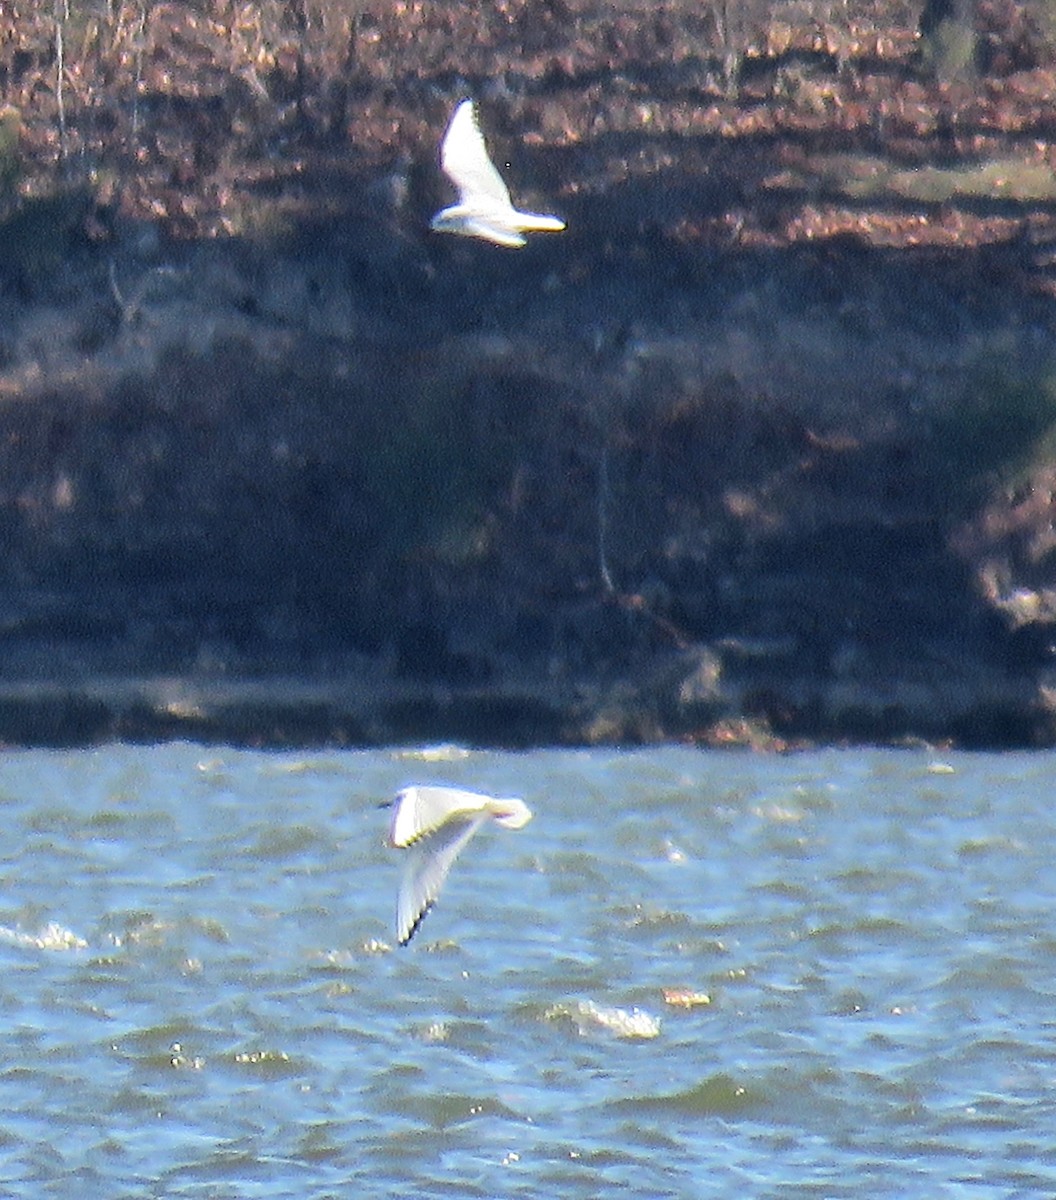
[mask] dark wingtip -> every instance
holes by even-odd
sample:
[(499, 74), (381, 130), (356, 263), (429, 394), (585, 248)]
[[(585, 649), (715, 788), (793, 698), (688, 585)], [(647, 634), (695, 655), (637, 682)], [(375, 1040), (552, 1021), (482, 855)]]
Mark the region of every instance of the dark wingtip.
[(422, 910), (415, 919), (410, 928), (406, 936), (402, 939), (398, 939), (399, 946), (407, 946), (417, 932), (425, 917), (433, 908), (435, 901), (430, 901)]

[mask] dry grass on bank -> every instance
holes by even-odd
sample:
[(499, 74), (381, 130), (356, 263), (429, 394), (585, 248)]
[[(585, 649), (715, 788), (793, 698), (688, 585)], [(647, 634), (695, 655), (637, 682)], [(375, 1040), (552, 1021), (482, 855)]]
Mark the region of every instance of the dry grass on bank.
[[(0, 7), (0, 212), (63, 181), (87, 184), (97, 200), (186, 236), (246, 233), (274, 193), (304, 192), (303, 210), (325, 209), (356, 171), (374, 172), (433, 151), (437, 123), (453, 97), (474, 90), (528, 143), (569, 150), (576, 190), (638, 170), (662, 174), (670, 156), (664, 138), (713, 139), (749, 147), (762, 138), (787, 135), (884, 152), (952, 140), (955, 152), (987, 157), (995, 138), (1033, 139), (1036, 169), (1054, 167), (1044, 128), (1055, 77), (1056, 17), (1050, 0), (979, 0), (974, 6), (946, 0), (639, 0), (603, 5), (594, 0), (499, 0), (491, 5), (427, 4), (419, 0), (265, 0), (247, 4), (222, 0), (14, 0)], [(617, 163), (607, 143), (629, 137), (648, 139), (653, 149)]]

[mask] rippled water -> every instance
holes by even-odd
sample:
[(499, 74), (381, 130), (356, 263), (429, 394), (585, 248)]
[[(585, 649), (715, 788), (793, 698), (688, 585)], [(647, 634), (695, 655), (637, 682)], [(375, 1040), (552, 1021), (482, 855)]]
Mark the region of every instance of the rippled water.
[[(925, 752), (831, 751), (784, 758), (680, 750), (453, 755), (431, 762), (408, 752), (261, 754), (176, 745), (72, 752), (8, 752), (0, 763), (0, 1003), (6, 1034), (0, 1072), (0, 1194), (91, 1197), (528, 1196), (999, 1197), (1056, 1195), (1056, 825), (1052, 755), (932, 756)], [(375, 806), (401, 785), (428, 779), (524, 795), (537, 818), (520, 833), (487, 830), (470, 846), (412, 946), (391, 950), (398, 858), (382, 844), (387, 815)]]

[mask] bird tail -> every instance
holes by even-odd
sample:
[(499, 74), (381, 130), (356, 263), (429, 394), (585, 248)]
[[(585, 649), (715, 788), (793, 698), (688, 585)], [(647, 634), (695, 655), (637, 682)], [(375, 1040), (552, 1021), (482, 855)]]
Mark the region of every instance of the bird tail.
[(566, 229), (566, 223), (559, 218), (549, 215), (522, 212), (518, 214), (518, 228), (523, 231), (541, 231), (556, 232)]

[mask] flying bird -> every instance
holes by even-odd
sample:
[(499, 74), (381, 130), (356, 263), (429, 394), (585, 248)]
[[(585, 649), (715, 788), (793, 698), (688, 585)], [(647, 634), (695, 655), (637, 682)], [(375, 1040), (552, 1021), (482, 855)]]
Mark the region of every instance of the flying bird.
[(566, 223), (558, 217), (519, 211), (514, 208), (506, 185), (489, 157), (477, 120), (473, 101), (467, 98), (459, 104), (452, 117), (441, 146), (441, 163), (443, 170), (458, 190), (459, 202), (436, 213), (431, 222), (432, 230), (482, 238), (507, 247), (520, 247), (526, 244), (525, 231), (561, 231)]
[(393, 811), (388, 840), (391, 847), (408, 851), (409, 855), (398, 895), (396, 928), (398, 941), (402, 946), (408, 943), (433, 905), (457, 856), (481, 826), (491, 817), (503, 828), (520, 829), (532, 819), (532, 812), (522, 800), (515, 798), (500, 798), (472, 791), (442, 786), (410, 786), (398, 792), (392, 802)]

